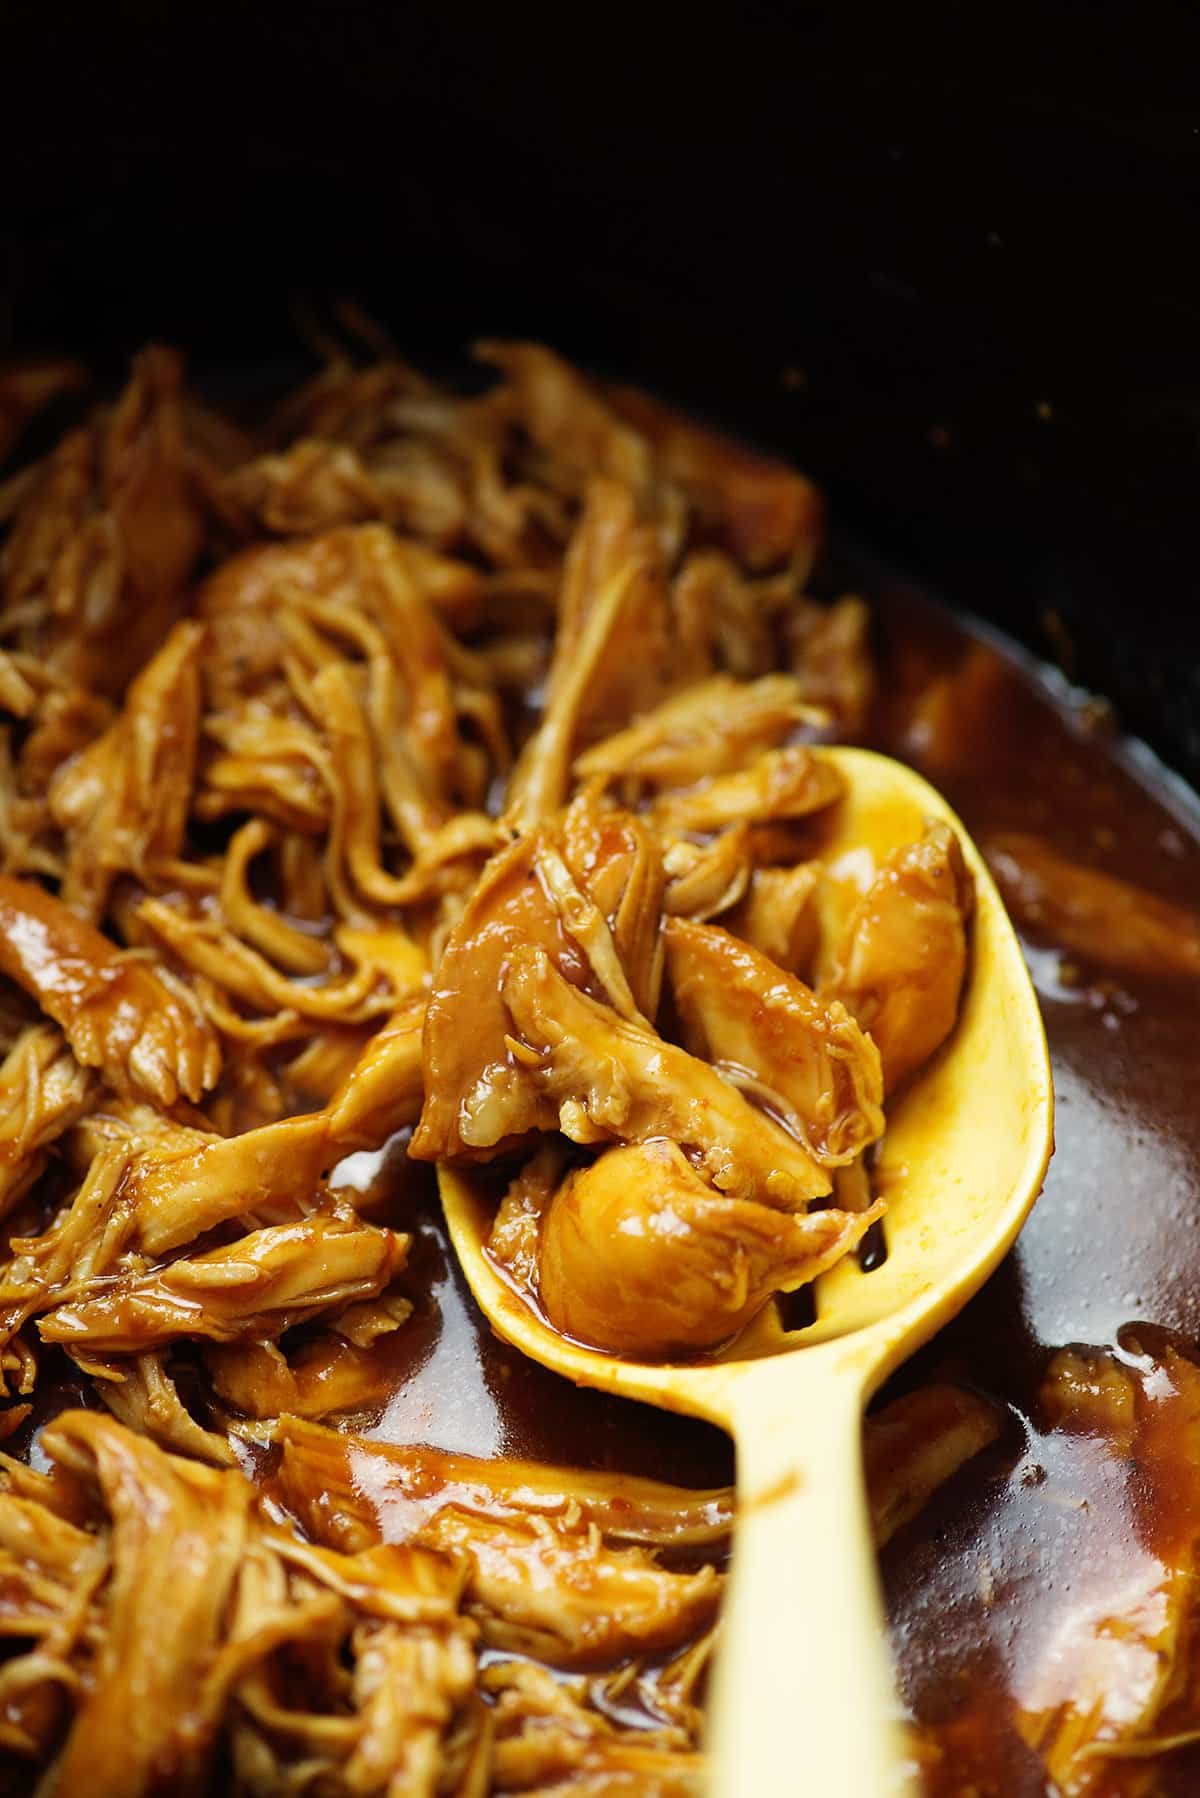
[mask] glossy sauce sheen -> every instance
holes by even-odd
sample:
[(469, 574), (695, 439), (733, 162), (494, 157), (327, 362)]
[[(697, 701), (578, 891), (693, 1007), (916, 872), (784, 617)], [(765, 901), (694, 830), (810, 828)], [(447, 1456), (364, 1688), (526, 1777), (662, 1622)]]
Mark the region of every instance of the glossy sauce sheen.
[[(1153, 1552), (1153, 1521), (1138, 1516), (1119, 1465), (1088, 1438), (1040, 1431), (1035, 1396), (1050, 1350), (1070, 1342), (1113, 1345), (1123, 1324), (1147, 1320), (1195, 1338), (1200, 1329), (1200, 1004), (1192, 982), (1125, 977), (1070, 985), (1053, 941), (1031, 935), (1026, 946), (1046, 1017), (1058, 1093), (1057, 1150), (1044, 1193), (1015, 1251), (971, 1307), (900, 1375), (892, 1390), (935, 1377), (956, 1379), (1003, 1403), (1010, 1421), (1002, 1440), (964, 1468), (887, 1547), (883, 1570), (903, 1697), (942, 1753), (928, 1776), (932, 1792), (1020, 1797), (1047, 1792), (1045, 1773), (1012, 1721), (1023, 1690), (1073, 1616), (1110, 1604)], [(370, 1436), (489, 1455), (516, 1454), (709, 1486), (732, 1477), (730, 1445), (711, 1428), (567, 1385), (499, 1342), (479, 1315), (448, 1252), (430, 1185), (408, 1164), (401, 1177), (406, 1227), (415, 1227), (412, 1291), (433, 1293), (395, 1340), (389, 1394)], [(1136, 768), (1111, 733), (1035, 672), (1013, 661), (998, 680), (956, 766), (926, 767), (978, 839), (1014, 829), (1047, 835), (1062, 852), (1186, 904), (1200, 905), (1200, 844), (1186, 802), (1152, 761)], [(907, 706), (915, 691), (959, 661), (972, 640), (967, 629), (901, 589), (883, 592), (872, 569), (883, 655), (877, 745), (923, 765)], [(1177, 1754), (1162, 1775), (1161, 1791), (1197, 1791), (1200, 1763)]]
[[(1056, 1149), (1043, 1194), (1012, 1253), (977, 1299), (898, 1377), (897, 1388), (935, 1377), (956, 1379), (1004, 1403), (1010, 1418), (1003, 1440), (965, 1467), (883, 1553), (883, 1571), (902, 1694), (942, 1751), (928, 1781), (934, 1793), (1021, 1798), (1054, 1790), (1013, 1723), (1014, 1710), (1059, 1658), (1069, 1684), (1072, 1628), (1082, 1619), (1112, 1615), (1163, 1575), (1154, 1550), (1171, 1536), (1172, 1517), (1136, 1503), (1137, 1473), (1093, 1439), (1044, 1429), (1035, 1397), (1051, 1349), (1070, 1343), (1116, 1346), (1121, 1326), (1137, 1321), (1166, 1326), (1194, 1344), (1200, 1324), (1200, 981), (1120, 977), (1064, 982), (1055, 943), (1031, 930), (1025, 944), (1046, 1021), (1056, 1084)], [(1193, 908), (1200, 904), (1200, 846), (1192, 803), (1148, 757), (1135, 773), (1128, 752), (1028, 673), (1012, 670), (976, 734), (974, 766), (933, 775), (978, 840), (995, 831), (1038, 832), (1069, 856)], [(961, 630), (900, 597), (885, 613), (894, 665), (942, 661), (961, 652)], [(1157, 1763), (1155, 1793), (1200, 1791), (1200, 1760), (1190, 1751)], [(1089, 1793), (1120, 1792), (1118, 1765), (1111, 1764)]]

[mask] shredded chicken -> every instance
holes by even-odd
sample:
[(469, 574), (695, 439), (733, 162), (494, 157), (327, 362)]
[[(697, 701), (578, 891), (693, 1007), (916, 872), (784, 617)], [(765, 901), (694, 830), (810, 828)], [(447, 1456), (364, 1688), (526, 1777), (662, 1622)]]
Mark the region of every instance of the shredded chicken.
[(669, 974), (688, 1049), (721, 1067), (732, 1079), (763, 1097), (770, 1109), (824, 1165), (840, 1165), (852, 1160), (883, 1132), (883, 1083), (878, 1049), (836, 999), (822, 999), (756, 949), (717, 927), (674, 919), (665, 928)]
[(1158, 1791), (1174, 1750), (1200, 1741), (1200, 1717), (1192, 1668), (1198, 1599), (1196, 1449), (1200, 1418), (1200, 1369), (1171, 1345), (1153, 1351), (1130, 1332), (1122, 1332), (1122, 1354), (1069, 1348), (1052, 1357), (1039, 1394), (1045, 1421), (1055, 1434), (1086, 1439), (1091, 1453), (1100, 1455), (1105, 1479), (1142, 1518), (1140, 1538), (1097, 1568), (1098, 1577), (1065, 1597), (1055, 1631), (1021, 1679), (1017, 1726), (1055, 1787), (1069, 1798), (1121, 1793), (1126, 1798)]
[(823, 992), (840, 1000), (870, 1034), (882, 1058), (885, 1092), (895, 1089), (940, 1047), (956, 1021), (967, 964), (967, 926), (973, 903), (973, 885), (954, 834), (946, 825), (933, 825), (919, 842), (892, 853), (851, 915)]
[(46, 1024), (31, 1024), (22, 1031), (0, 1067), (0, 1215), (7, 1214), (44, 1170), (47, 1158), (44, 1151), (85, 1114), (93, 1100), (93, 1083), (89, 1074), (78, 1064), (56, 1027)]
[(474, 1689), (473, 1627), (461, 1615), (462, 1572), (451, 1559), (419, 1548), (379, 1549), (357, 1556), (310, 1548), (259, 1510), (252, 1485), (237, 1469), (218, 1470), (172, 1456), (103, 1415), (68, 1411), (42, 1435), (51, 1477), (12, 1473), (0, 1499), (0, 1558), (5, 1564), (4, 1632), (34, 1643), (5, 1662), (8, 1749), (46, 1762), (46, 1789), (127, 1798), (167, 1789), (203, 1789), (224, 1762), (238, 1791), (284, 1791), (297, 1758), (328, 1792), (421, 1797), (461, 1789), (470, 1736), (481, 1728)]
[[(50, 1794), (226, 1790), (264, 1798), (696, 1796), (705, 1781), (701, 1732), (731, 1494), (365, 1441), (436, 1324), (425, 1223), (384, 1169), (420, 1161), (500, 1165), (491, 1255), (554, 1324), (602, 1348), (649, 1357), (711, 1349), (854, 1247), (875, 1219), (863, 1154), (883, 1129), (883, 1090), (916, 1068), (951, 1028), (965, 969), (969, 883), (937, 833), (886, 868), (842, 945), (827, 943), (810, 822), (838, 805), (844, 784), (814, 741), (864, 729), (875, 686), (863, 602), (816, 603), (804, 591), (820, 545), (821, 503), (805, 477), (627, 389), (603, 386), (533, 343), (481, 345), (493, 384), (469, 398), (425, 380), (360, 319), (347, 328), (372, 361), (343, 351), (264, 419), (237, 425), (187, 392), (177, 354), (151, 346), (116, 400), (94, 407), (71, 363), (0, 370), (0, 456), (44, 405), (68, 421), (56, 448), (0, 485), (0, 1331), (1, 1435), (38, 1449), (0, 1474), (0, 1742)], [(912, 1463), (893, 1520), (980, 1436), (978, 1417), (950, 1426), (932, 1419), (940, 1454)], [(94, 1408), (54, 1416), (63, 1369)], [(832, 988), (802, 984), (835, 964)]]
[(831, 1181), (800, 1142), (742, 1097), (734, 1085), (705, 1062), (661, 1038), (644, 1025), (622, 1019), (565, 981), (541, 949), (530, 945), (512, 951), (502, 992), (514, 1025), (516, 1079), (552, 1107), (560, 1129), (574, 1141), (586, 1144), (614, 1140), (643, 1143), (662, 1136), (689, 1149), (702, 1169), (721, 1191), (756, 1198), (789, 1210), (830, 1192)]
[(0, 970), (24, 989), (62, 1030), (78, 1063), (98, 1070), (119, 1093), (144, 1097), (170, 1108), (182, 1095), (196, 1103), (215, 1083), (220, 1070), (219, 1043), (190, 992), (140, 955), (122, 951), (38, 885), (0, 876)]
[(448, 1507), (497, 1522), (545, 1520), (571, 1528), (595, 1527), (606, 1541), (664, 1549), (701, 1549), (722, 1546), (733, 1524), (733, 1494), (726, 1488), (696, 1491), (634, 1476), (549, 1466), (512, 1457), (494, 1461), (415, 1446), (360, 1440), (287, 1417), (274, 1434), (283, 1451), (278, 1486), (286, 1504), (314, 1535), (348, 1551), (357, 1551), (381, 1536), (388, 1541), (405, 1539)]
[(938, 1384), (917, 1388), (868, 1417), (864, 1426), (864, 1469), (876, 1545), (881, 1547), (922, 1509), (932, 1495), (970, 1459), (997, 1439), (1003, 1427), (995, 1406), (961, 1387)]

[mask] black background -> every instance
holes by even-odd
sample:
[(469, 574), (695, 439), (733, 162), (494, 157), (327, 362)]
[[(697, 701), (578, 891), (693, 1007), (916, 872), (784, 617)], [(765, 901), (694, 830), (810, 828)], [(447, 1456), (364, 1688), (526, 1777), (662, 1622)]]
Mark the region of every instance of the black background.
[(1187, 6), (902, 7), (676, 7), (528, 9), (480, 6), (9, 4), (0, 31), (0, 353), (62, 346), (116, 363), (148, 333), (182, 342), (200, 364), (270, 368), (290, 343), (289, 300), (353, 293), (369, 304), (417, 359), (446, 360), (479, 332), (539, 334), (592, 365), (636, 377), (792, 455), (828, 486), (841, 521), (914, 576), (1068, 660), (1072, 675), (1113, 695), (1125, 720), (1194, 775), (1200, 774), (1200, 623), (1197, 606), (1200, 380), (1196, 183), (1200, 149), (1200, 10)]

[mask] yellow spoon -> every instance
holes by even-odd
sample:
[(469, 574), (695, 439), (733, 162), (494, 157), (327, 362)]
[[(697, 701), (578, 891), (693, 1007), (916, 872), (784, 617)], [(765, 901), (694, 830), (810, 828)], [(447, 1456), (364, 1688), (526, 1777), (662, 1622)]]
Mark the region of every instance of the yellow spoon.
[(438, 1173), (449, 1232), (474, 1296), (497, 1331), (536, 1361), (574, 1381), (711, 1421), (729, 1430), (736, 1441), (739, 1505), (731, 1578), (713, 1697), (713, 1798), (763, 1798), (797, 1791), (819, 1798), (877, 1798), (910, 1791), (861, 1476), (860, 1439), (862, 1407), (886, 1377), (968, 1301), (1010, 1248), (1040, 1188), (1052, 1145), (1052, 1082), (1040, 1013), (1015, 935), (981, 856), (944, 800), (911, 770), (866, 750), (827, 749), (848, 780), (821, 857), (834, 876), (827, 905), (850, 904), (867, 863), (918, 837), (930, 818), (955, 828), (977, 887), (970, 976), (956, 1030), (942, 1051), (889, 1110), (877, 1184), (888, 1200), (886, 1261), (865, 1275), (849, 1257), (818, 1282), (816, 1323), (786, 1334), (770, 1305), (721, 1357), (699, 1365), (652, 1365), (624, 1361), (563, 1339), (499, 1276), (483, 1251), (494, 1211), (470, 1179), (443, 1167)]

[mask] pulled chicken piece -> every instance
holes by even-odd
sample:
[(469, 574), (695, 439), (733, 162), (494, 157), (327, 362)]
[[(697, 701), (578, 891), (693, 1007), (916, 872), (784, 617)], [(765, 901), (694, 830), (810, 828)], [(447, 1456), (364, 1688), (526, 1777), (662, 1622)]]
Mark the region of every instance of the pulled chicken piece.
[(181, 400), (182, 362), (174, 352), (154, 345), (137, 356), (130, 383), (114, 408), (100, 412), (91, 425), (69, 433), (24, 483), (7, 538), (0, 550), (0, 633), (16, 632), (18, 646), (43, 659), (52, 674), (115, 698), (173, 625), (185, 598), (185, 585), (202, 547), (206, 524), (205, 508), (194, 473), (197, 451), (188, 446)]
[(424, 1097), (422, 1050), (427, 1004), (424, 994), (417, 995), (401, 1006), (383, 1028), (370, 1038), (332, 1098), (328, 1108), (330, 1140), (341, 1154), (381, 1145), (394, 1131), (417, 1122)]
[(639, 820), (624, 812), (600, 810), (583, 795), (569, 809), (557, 830), (549, 824), (514, 840), (490, 861), (447, 940), (429, 996), (424, 1033), (425, 1104), (410, 1150), (417, 1159), (488, 1159), (529, 1131), (557, 1128), (557, 1109), (528, 1078), (510, 1043), (511, 1019), (504, 995), (504, 975), (516, 950), (539, 946), (571, 984), (603, 996), (624, 1017), (645, 1022), (641, 1007), (656, 1008), (662, 963), (659, 924), (663, 879), (655, 841)]
[(119, 951), (111, 941), (36, 884), (0, 876), (0, 970), (14, 980), (61, 1028), (79, 1064), (100, 1071), (106, 1081), (126, 1096), (146, 1098), (168, 1109), (183, 1095), (195, 1103), (215, 1085), (221, 1065), (218, 1041), (188, 989), (139, 955)]
[(865, 1418), (863, 1432), (864, 1474), (876, 1547), (883, 1548), (893, 1535), (921, 1511), (934, 1492), (974, 1456), (999, 1438), (1003, 1422), (996, 1406), (964, 1388), (938, 1382), (906, 1394)]
[(667, 699), (626, 728), (603, 740), (575, 759), (574, 772), (578, 779), (635, 780), (657, 790), (692, 786), (714, 776), (737, 772), (760, 753), (778, 746), (802, 725), (821, 726), (827, 716), (804, 701), (796, 677), (772, 673), (752, 682), (742, 682), (723, 672), (700, 682)]
[(930, 825), (921, 841), (893, 851), (850, 916), (829, 973), (821, 987), (822, 996), (840, 1000), (873, 1039), (882, 1060), (885, 1092), (892, 1092), (933, 1055), (954, 1028), (967, 966), (967, 926), (973, 906), (973, 884), (956, 837), (948, 825)]
[(709, 1065), (657, 1036), (650, 1028), (620, 1018), (566, 981), (541, 949), (528, 945), (512, 950), (503, 977), (503, 997), (513, 1021), (519, 1077), (552, 1112), (555, 1126), (577, 1143), (645, 1142), (662, 1137), (680, 1145), (718, 1189), (735, 1197), (755, 1198), (783, 1210), (796, 1210), (831, 1191), (831, 1179), (798, 1141), (742, 1097), (733, 1085)]
[(353, 1553), (378, 1540), (403, 1541), (447, 1507), (498, 1522), (545, 1520), (570, 1529), (596, 1527), (605, 1541), (665, 1549), (717, 1549), (723, 1545), (733, 1525), (734, 1505), (731, 1488), (696, 1490), (628, 1474), (556, 1466), (510, 1456), (497, 1460), (443, 1451), (431, 1447), (367, 1440), (284, 1416), (272, 1438), (282, 1450), (277, 1483), (282, 1501), (314, 1537)]
[[(714, 1544), (729, 1523), (728, 1494), (689, 1494), (653, 1483), (517, 1463), (494, 1464), (430, 1450), (369, 1443), (285, 1418), (275, 1434), (284, 1447), (278, 1493), (308, 1531), (343, 1548), (396, 1539), (438, 1548), (466, 1569), (465, 1600), (488, 1645), (537, 1655), (558, 1667), (615, 1665), (627, 1656), (661, 1651), (687, 1640), (713, 1619), (723, 1580), (709, 1564), (687, 1573), (660, 1564), (658, 1547)], [(681, 1505), (682, 1521), (668, 1522), (668, 1503)]]
[(574, 752), (582, 744), (604, 736), (656, 703), (675, 681), (669, 597), (654, 531), (638, 522), (631, 490), (613, 481), (597, 479), (589, 486), (587, 503), (566, 558), (553, 657), (547, 681), (544, 717), (515, 767), (507, 795), (507, 818), (525, 828), (547, 817), (565, 802)]
[(98, 1355), (139, 1353), (184, 1336), (221, 1342), (277, 1335), (318, 1312), (379, 1294), (403, 1264), (408, 1239), (336, 1211), (247, 1233), (230, 1246), (176, 1259), (160, 1270), (108, 1279), (91, 1296), (67, 1297), (39, 1322), (42, 1339)]
[(788, 561), (798, 565), (801, 580), (809, 573), (821, 538), (823, 510), (819, 494), (811, 482), (791, 468), (699, 424), (695, 420), (634, 388), (620, 385), (605, 392), (617, 415), (649, 442), (661, 477), (677, 484), (688, 498), (700, 539), (714, 542), (754, 572)]
[(759, 1100), (824, 1165), (839, 1166), (852, 1161), (883, 1133), (883, 1085), (879, 1051), (837, 999), (821, 998), (758, 951), (719, 927), (676, 918), (668, 920), (664, 930), (669, 975), (688, 1050), (712, 1063)]
[(97, 922), (105, 910), (111, 882), (125, 870), (147, 886), (171, 878), (183, 846), (192, 797), (201, 708), (200, 662), (205, 636), (204, 627), (192, 621), (180, 622), (131, 684), (120, 716), (101, 737), (59, 770), (50, 791), (50, 810), (69, 843), (60, 898), (83, 916)]
[(489, 1647), (530, 1655), (563, 1667), (611, 1666), (629, 1656), (661, 1652), (689, 1639), (712, 1620), (722, 1588), (722, 1578), (708, 1565), (691, 1574), (662, 1568), (651, 1551), (638, 1546), (608, 1547), (596, 1528), (573, 1528), (546, 1521), (493, 1521), (449, 1505), (442, 1508), (414, 1539), (466, 1563), (465, 1609), (479, 1622), (482, 1638)]
[(46, 1166), (46, 1150), (86, 1113), (94, 1099), (94, 1078), (78, 1063), (54, 1025), (30, 1024), (22, 1030), (0, 1067), (0, 1218), (10, 1212)]
[[(675, 1723), (634, 1730), (614, 1720), (611, 1708), (590, 1703), (582, 1677), (569, 1682), (523, 1660), (493, 1662), (480, 1677), (494, 1707), (493, 1792), (500, 1798), (618, 1798), (630, 1792), (641, 1798), (700, 1798), (707, 1784), (705, 1760), (697, 1748), (698, 1731)], [(659, 1682), (636, 1681), (645, 1688), (650, 1715), (655, 1716)]]
[(804, 818), (833, 804), (844, 793), (844, 779), (831, 761), (814, 755), (802, 745), (767, 751), (747, 768), (706, 778), (692, 787), (659, 795), (650, 808), (651, 819), (659, 830), (676, 834), (716, 832), (738, 824), (761, 824)]
[(745, 1326), (773, 1293), (809, 1283), (855, 1246), (884, 1208), (879, 1202), (860, 1216), (830, 1208), (797, 1215), (713, 1189), (671, 1141), (654, 1140), (604, 1151), (588, 1168), (572, 1172), (557, 1190), (541, 1222), (537, 1290), (549, 1320), (565, 1334), (616, 1354), (654, 1360), (712, 1347)]
[(725, 927), (785, 971), (805, 977), (815, 958), (819, 934), (819, 919), (814, 901), (820, 881), (820, 867), (808, 862), (785, 868), (766, 867), (754, 869), (743, 892), (721, 919)]

